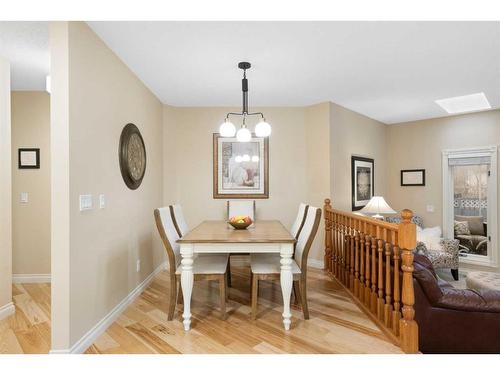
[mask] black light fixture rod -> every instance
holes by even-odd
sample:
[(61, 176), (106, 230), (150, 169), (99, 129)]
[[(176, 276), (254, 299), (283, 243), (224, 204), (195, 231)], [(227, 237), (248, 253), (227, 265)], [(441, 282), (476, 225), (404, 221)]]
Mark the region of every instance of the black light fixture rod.
[(242, 90), (243, 96), (242, 113), (248, 113), (248, 81), (246, 77), (246, 70), (244, 70), (244, 75), (242, 81)]

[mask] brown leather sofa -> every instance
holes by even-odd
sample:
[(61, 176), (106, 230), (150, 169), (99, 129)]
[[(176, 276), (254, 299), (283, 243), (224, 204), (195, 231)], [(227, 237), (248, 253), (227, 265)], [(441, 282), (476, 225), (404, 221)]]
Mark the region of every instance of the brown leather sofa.
[(481, 293), (471, 290), (456, 289), (448, 283), (437, 278), (431, 262), (423, 255), (415, 254), (414, 261), (415, 316), (419, 328), (419, 347), (422, 353), (500, 353), (500, 291), (485, 291)]

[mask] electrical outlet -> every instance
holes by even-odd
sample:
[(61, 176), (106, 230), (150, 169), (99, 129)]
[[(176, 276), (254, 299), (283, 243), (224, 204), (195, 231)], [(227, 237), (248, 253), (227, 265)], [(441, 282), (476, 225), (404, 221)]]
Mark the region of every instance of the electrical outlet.
[(433, 213), (434, 211), (434, 206), (432, 205), (427, 205), (426, 207), (426, 211), (430, 213)]
[(140, 272), (141, 266), (141, 262), (139, 258), (136, 262), (136, 272)]

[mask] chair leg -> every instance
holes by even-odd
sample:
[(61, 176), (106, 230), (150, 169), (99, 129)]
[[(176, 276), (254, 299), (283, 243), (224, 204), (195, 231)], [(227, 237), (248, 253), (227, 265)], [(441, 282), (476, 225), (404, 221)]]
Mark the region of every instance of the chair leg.
[(301, 279), (299, 283), (300, 287), (300, 291), (302, 304), (303, 315), (305, 320), (309, 320), (309, 314), (307, 298), (307, 292), (306, 281), (302, 279)]
[(300, 294), (300, 290), (298, 290), (299, 288), (298, 281), (293, 281), (293, 285), (294, 303), (296, 305), (301, 304)]
[(298, 305), (302, 305), (302, 300), (300, 290), (300, 282), (297, 280), (293, 281), (293, 282), (294, 300), (294, 304)]
[(174, 275), (174, 278), (171, 278), (170, 283), (170, 294), (169, 303), (168, 316), (168, 320), (171, 321), (172, 320), (174, 316), (177, 299), (177, 279)]
[(258, 276), (252, 273), (251, 279), (252, 287), (251, 297), (252, 313), (252, 319), (255, 320), (257, 315), (257, 310), (258, 290), (258, 285), (259, 279), (258, 281)]
[(227, 272), (227, 283), (228, 287), (231, 287), (231, 260), (230, 262), (231, 256), (228, 257)]
[(226, 319), (226, 288), (225, 275), (221, 275), (219, 279), (220, 295), (220, 301), (221, 319), (224, 320)]
[(180, 278), (177, 278), (177, 303), (183, 305), (183, 296), (182, 289), (181, 285)]
[(224, 282), (226, 283), (225, 292), (225, 296), (227, 302), (229, 300), (228, 295), (229, 291), (228, 284), (228, 279), (229, 277), (227, 272), (224, 276)]
[(458, 269), (451, 269), (451, 273), (455, 281), (458, 281), (459, 279), (459, 274)]

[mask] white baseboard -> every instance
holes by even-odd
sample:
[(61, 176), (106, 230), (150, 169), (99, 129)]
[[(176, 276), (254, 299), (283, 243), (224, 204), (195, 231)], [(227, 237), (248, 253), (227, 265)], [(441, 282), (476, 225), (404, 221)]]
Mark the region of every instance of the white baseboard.
[(15, 313), (15, 306), (13, 302), (11, 302), (1, 307), (0, 308), (0, 320), (4, 319), (11, 315)]
[(324, 268), (324, 262), (323, 260), (309, 259), (307, 261), (308, 266), (313, 268), (322, 269)]
[(51, 283), (51, 274), (13, 274), (12, 281), (14, 284), (25, 283)]
[(49, 354), (82, 354), (89, 346), (93, 344), (100, 335), (106, 331), (106, 330), (121, 314), (149, 285), (154, 277), (160, 272), (166, 269), (167, 262), (164, 262), (157, 267), (150, 275), (133, 290), (119, 303), (103, 318), (77, 341), (71, 348), (59, 350), (50, 350)]

